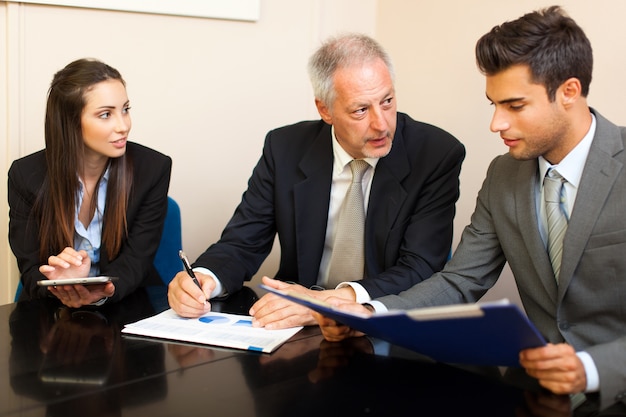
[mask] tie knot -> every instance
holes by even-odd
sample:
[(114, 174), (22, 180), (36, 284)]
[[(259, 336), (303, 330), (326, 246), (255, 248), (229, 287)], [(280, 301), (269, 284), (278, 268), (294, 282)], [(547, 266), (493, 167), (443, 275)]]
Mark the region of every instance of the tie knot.
[(544, 198), (547, 203), (556, 203), (560, 204), (564, 202), (564, 191), (563, 186), (566, 181), (556, 170), (551, 168), (546, 173), (543, 184), (544, 186)]
[(563, 177), (554, 169), (549, 169), (547, 172), (543, 182), (544, 188), (544, 197), (546, 202), (556, 203), (560, 203), (563, 197), (562, 192), (562, 186), (565, 181)]
[(557, 180), (563, 182), (565, 181), (563, 177), (561, 175), (557, 170), (553, 168), (549, 168), (547, 172), (546, 173), (546, 177), (552, 179)]
[(365, 161), (361, 159), (355, 159), (350, 162), (350, 167), (352, 172), (353, 178), (352, 182), (360, 183), (364, 174), (369, 167), (369, 164)]

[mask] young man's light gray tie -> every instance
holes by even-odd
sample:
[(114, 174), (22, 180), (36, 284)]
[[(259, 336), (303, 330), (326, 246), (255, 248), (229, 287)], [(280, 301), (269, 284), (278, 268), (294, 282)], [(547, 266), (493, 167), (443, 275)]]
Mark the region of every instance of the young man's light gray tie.
[(548, 229), (548, 250), (555, 276), (558, 283), (560, 273), (563, 245), (563, 239), (567, 228), (568, 222), (566, 211), (564, 186), (565, 180), (556, 170), (552, 168), (548, 170), (544, 179), (544, 196)]

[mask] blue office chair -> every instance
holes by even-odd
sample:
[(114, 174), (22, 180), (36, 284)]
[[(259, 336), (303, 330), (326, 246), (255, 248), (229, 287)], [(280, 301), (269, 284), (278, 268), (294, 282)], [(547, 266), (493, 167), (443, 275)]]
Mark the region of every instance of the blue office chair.
[(18, 281), (18, 285), (14, 299), (14, 302), (17, 302), (22, 290), (22, 285), (21, 281), (22, 280)]
[[(159, 246), (155, 255), (154, 265), (165, 285), (169, 284), (172, 278), (183, 268), (177, 252), (182, 249), (182, 224), (180, 208), (178, 204), (172, 197), (168, 196), (168, 204), (167, 213)], [(22, 290), (22, 283), (19, 281), (14, 300), (16, 303)]]
[(154, 265), (163, 282), (164, 286), (147, 286), (146, 289), (148, 296), (154, 308), (157, 312), (166, 310), (169, 306), (167, 299), (167, 286), (171, 280), (178, 272), (182, 270), (182, 263), (177, 253), (182, 249), (182, 227), (180, 207), (174, 199), (168, 196), (168, 208), (160, 243), (154, 258)]
[(178, 254), (182, 247), (182, 224), (180, 208), (178, 204), (172, 197), (168, 196), (168, 208), (160, 243), (154, 259), (154, 265), (166, 286), (176, 274), (181, 271), (182, 267), (181, 261)]

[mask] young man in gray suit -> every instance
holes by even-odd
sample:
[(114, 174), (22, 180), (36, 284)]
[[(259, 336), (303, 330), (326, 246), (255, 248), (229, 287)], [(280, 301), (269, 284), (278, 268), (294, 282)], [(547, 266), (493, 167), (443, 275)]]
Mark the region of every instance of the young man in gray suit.
[[(582, 29), (558, 7), (549, 7), (496, 27), (482, 37), (476, 45), (477, 66), (486, 77), (486, 93), (495, 110), (489, 129), (500, 134), (510, 152), (493, 160), (478, 196), (475, 211), (452, 258), (442, 271), (397, 295), (387, 295), (363, 305), (337, 300), (329, 300), (346, 309), (361, 312), (412, 308), (477, 301), (495, 284), (506, 262), (510, 265), (525, 309), (530, 319), (549, 342), (548, 346), (520, 351), (520, 365), (544, 387), (556, 394), (585, 393), (598, 399), (602, 408), (626, 398), (626, 197), (626, 128), (616, 126), (586, 104), (592, 73), (592, 48)], [(565, 219), (566, 231), (560, 245), (550, 232), (550, 209), (542, 203), (548, 188), (542, 184), (544, 175), (553, 169), (563, 176), (558, 212)], [(315, 313), (327, 340), (339, 340), (359, 333)], [(551, 247), (560, 248), (552, 255)]]

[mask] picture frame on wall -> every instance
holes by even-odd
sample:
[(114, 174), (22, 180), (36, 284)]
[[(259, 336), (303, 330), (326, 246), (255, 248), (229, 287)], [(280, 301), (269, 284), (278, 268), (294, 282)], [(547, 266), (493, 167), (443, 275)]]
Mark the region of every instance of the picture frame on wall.
[(234, 20), (251, 21), (258, 21), (260, 12), (260, 0), (131, 0), (20, 0), (15, 2), (86, 8), (160, 14)]

